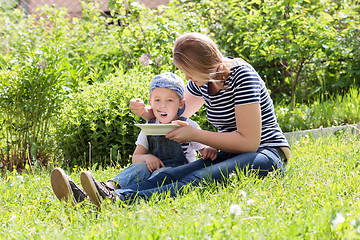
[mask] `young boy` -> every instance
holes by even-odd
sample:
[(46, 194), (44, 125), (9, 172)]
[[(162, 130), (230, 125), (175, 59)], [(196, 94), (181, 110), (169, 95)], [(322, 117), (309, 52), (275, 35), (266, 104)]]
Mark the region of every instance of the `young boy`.
[[(131, 165), (106, 183), (100, 183), (113, 190), (125, 187), (145, 180), (168, 168), (179, 166), (196, 160), (196, 149), (200, 153), (203, 159), (214, 159), (218, 156), (216, 149), (204, 145), (196, 142), (178, 143), (168, 139), (164, 136), (148, 136), (142, 131), (141, 131), (136, 142), (137, 146), (133, 154)], [(184, 95), (185, 87), (182, 79), (176, 75), (171, 73), (162, 73), (154, 77), (150, 82), (149, 97), (151, 106), (155, 115), (155, 119), (149, 121), (149, 124), (155, 123), (166, 124), (179, 119), (185, 121), (194, 128), (200, 128), (197, 123), (189, 119), (180, 116), (183, 112), (185, 108), (185, 102)], [(72, 203), (75, 204), (80, 201), (84, 201), (87, 197), (84, 191), (78, 186), (60, 168), (56, 168), (52, 171), (51, 178), (51, 184), (54, 192), (59, 200), (66, 200), (72, 198)]]

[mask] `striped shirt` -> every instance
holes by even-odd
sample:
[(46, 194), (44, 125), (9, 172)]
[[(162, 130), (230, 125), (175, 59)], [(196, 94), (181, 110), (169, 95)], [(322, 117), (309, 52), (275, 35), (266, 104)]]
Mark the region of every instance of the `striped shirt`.
[(236, 61), (231, 69), (230, 76), (225, 82), (226, 89), (222, 89), (217, 93), (211, 96), (208, 92), (208, 83), (202, 86), (198, 86), (190, 80), (187, 85), (187, 89), (192, 95), (203, 98), (207, 107), (207, 115), (209, 122), (217, 128), (219, 132), (233, 132), (237, 131), (235, 115), (235, 106), (244, 105), (254, 103), (260, 103), (261, 113), (261, 136), (260, 147), (278, 147), (283, 146), (290, 147), (281, 129), (278, 125), (275, 114), (273, 103), (264, 82), (251, 65), (242, 61)]

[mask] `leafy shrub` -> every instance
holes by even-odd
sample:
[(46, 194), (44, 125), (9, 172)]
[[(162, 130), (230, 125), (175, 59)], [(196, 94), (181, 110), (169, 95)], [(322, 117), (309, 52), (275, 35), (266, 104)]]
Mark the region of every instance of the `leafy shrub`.
[[(69, 81), (66, 80), (64, 72), (66, 68), (63, 66), (68, 63), (66, 47), (62, 43), (64, 34), (68, 30), (64, 27), (46, 29), (45, 25), (39, 24), (38, 28), (31, 31), (24, 31), (15, 42), (19, 44), (17, 51), (10, 51), (4, 55), (0, 56), (0, 106), (3, 114), (2, 119), (2, 129), (6, 142), (0, 142), (3, 145), (1, 151), (1, 158), (5, 161), (5, 165), (10, 169), (14, 166), (21, 168), (26, 161), (33, 162), (40, 161), (46, 165), (51, 153), (53, 140), (48, 138), (48, 133), (54, 116), (60, 109), (60, 103), (64, 98), (68, 92), (68, 87)], [(50, 18), (48, 23), (57, 26), (61, 26), (64, 20), (60, 17), (56, 18)], [(8, 44), (9, 50), (13, 48), (14, 44)], [(34, 46), (34, 40), (38, 39), (38, 43)], [(29, 18), (29, 24), (34, 23)]]
[[(153, 75), (146, 73), (147, 68), (137, 68), (125, 74), (119, 69), (114, 75), (110, 75), (106, 81), (102, 83), (97, 82), (92, 85), (85, 85), (81, 91), (70, 96), (63, 104), (63, 110), (57, 118), (54, 128), (54, 134), (57, 144), (57, 148), (65, 161), (70, 165), (78, 165), (83, 166), (88, 165), (89, 162), (103, 165), (116, 163), (122, 166), (127, 165), (135, 148), (135, 142), (140, 131), (134, 124), (146, 122), (141, 118), (133, 115), (128, 107), (130, 100), (134, 98), (141, 98), (148, 104), (148, 95), (149, 83)], [(208, 121), (206, 115), (206, 108), (204, 107), (191, 118), (197, 121), (202, 129), (211, 130), (216, 130)]]
[(8, 11), (12, 10), (20, 4), (20, 0), (12, 0), (8, 1), (1, 1), (0, 4), (0, 11)]
[(95, 83), (92, 85), (84, 86), (80, 92), (72, 95), (63, 103), (63, 110), (57, 118), (54, 135), (57, 142), (57, 148), (66, 161), (71, 165), (85, 165), (89, 162), (103, 165), (110, 164), (110, 158), (114, 164), (115, 162), (121, 165), (126, 165), (135, 148), (135, 142), (140, 129), (133, 125), (136, 123), (143, 122), (143, 120), (132, 114), (128, 107), (130, 99), (140, 97), (147, 99), (148, 87), (151, 76), (145, 73), (134, 71), (132, 73), (124, 74), (119, 71), (116, 76), (109, 76), (107, 80), (103, 83)]

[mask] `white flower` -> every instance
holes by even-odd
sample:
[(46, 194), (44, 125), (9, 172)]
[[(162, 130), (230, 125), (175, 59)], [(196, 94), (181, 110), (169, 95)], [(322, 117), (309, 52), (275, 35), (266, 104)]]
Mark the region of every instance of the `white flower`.
[(235, 179), (237, 176), (238, 175), (234, 172), (230, 173), (228, 178), (231, 179)]
[(18, 179), (20, 183), (23, 183), (24, 181), (24, 177), (22, 176), (17, 176), (16, 178)]
[(12, 214), (9, 220), (10, 221), (15, 221), (17, 216), (15, 215), (17, 214)]
[(249, 199), (247, 202), (247, 205), (252, 206), (256, 203), (255, 202), (253, 199)]
[(331, 223), (332, 223), (333, 228), (336, 228), (338, 224), (342, 223), (346, 220), (345, 219), (341, 213), (336, 213), (336, 215), (334, 219), (333, 219)]
[(351, 221), (350, 223), (354, 228), (356, 226), (357, 222), (357, 220), (355, 219)]
[(239, 194), (240, 198), (246, 198), (246, 194), (247, 195), (245, 191), (243, 189), (242, 192), (241, 190)]
[(241, 215), (243, 212), (241, 208), (238, 204), (232, 204), (229, 209), (230, 214), (232, 214), (236, 216)]
[(284, 115), (290, 110), (286, 108), (280, 108), (281, 113)]

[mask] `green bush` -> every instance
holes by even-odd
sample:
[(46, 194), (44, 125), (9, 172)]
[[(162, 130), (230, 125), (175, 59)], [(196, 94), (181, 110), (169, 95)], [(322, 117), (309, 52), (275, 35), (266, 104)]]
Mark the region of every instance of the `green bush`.
[(17, 7), (20, 3), (20, 0), (8, 0), (6, 1), (0, 1), (0, 11), (10, 11)]
[[(66, 78), (66, 66), (68, 62), (66, 44), (64, 44), (64, 35), (68, 32), (60, 11), (57, 11), (57, 18), (51, 18), (43, 25), (41, 20), (37, 28), (18, 33), (17, 38), (10, 43), (8, 41), (7, 48), (3, 51), (10, 50), (5, 54), (0, 56), (0, 104), (3, 136), (6, 141), (0, 141), (1, 152), (1, 156), (7, 168), (12, 169), (14, 165), (19, 168), (23, 167), (26, 161), (33, 162), (40, 162), (46, 165), (50, 157), (53, 146), (53, 139), (48, 138), (48, 132), (52, 125), (53, 115), (60, 111), (60, 104), (69, 91), (70, 82)], [(59, 27), (46, 28), (46, 24), (51, 24)], [(14, 51), (14, 43), (18, 44), (17, 51)], [(29, 24), (34, 23), (33, 19), (29, 19)], [(12, 31), (8, 27), (6, 31)], [(17, 20), (20, 21), (17, 15)]]
[[(72, 95), (63, 103), (63, 110), (57, 118), (53, 133), (57, 143), (57, 150), (60, 155), (67, 164), (83, 166), (96, 163), (103, 166), (110, 164), (119, 164), (121, 167), (127, 165), (135, 148), (135, 142), (140, 131), (133, 123), (144, 123), (145, 121), (141, 118), (132, 114), (128, 106), (131, 99), (136, 98), (142, 98), (146, 104), (149, 104), (148, 97), (149, 82), (153, 76), (147, 72), (148, 67), (144, 67), (131, 71), (126, 74), (119, 70), (114, 75), (110, 75), (106, 81), (102, 83), (97, 82), (92, 85), (85, 85), (80, 92)], [(202, 129), (215, 131), (215, 129), (208, 121), (206, 115), (206, 109), (205, 106), (191, 118), (197, 121)]]
[(119, 71), (116, 76), (111, 76), (103, 83), (95, 83), (92, 85), (84, 86), (80, 92), (72, 95), (63, 103), (63, 110), (57, 118), (55, 126), (55, 137), (57, 144), (57, 148), (65, 160), (71, 165), (79, 165), (84, 166), (90, 162), (102, 165), (117, 163), (123, 166), (127, 164), (135, 148), (135, 142), (140, 129), (133, 124), (145, 121), (132, 114), (128, 107), (131, 98), (141, 97), (146, 101), (148, 90), (149, 82), (152, 76), (148, 74), (134, 71), (125, 75)]

